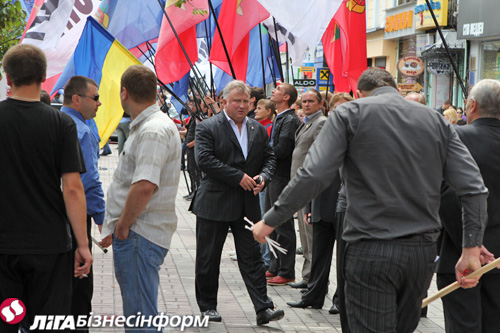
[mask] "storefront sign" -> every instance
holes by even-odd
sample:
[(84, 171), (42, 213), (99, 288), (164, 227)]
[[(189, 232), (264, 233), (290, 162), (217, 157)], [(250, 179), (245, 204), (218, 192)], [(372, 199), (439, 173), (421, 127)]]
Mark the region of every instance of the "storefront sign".
[[(418, 0), (414, 10), (415, 14), (416, 28), (418, 30), (424, 30), (428, 29), (435, 28), (435, 24), (431, 14), (428, 6), (425, 0)], [(430, 5), (433, 11), (440, 26), (446, 26), (448, 22), (448, 0), (444, 0), (434, 1), (430, 0)]]
[(472, 1), (460, 1), (460, 8), (457, 19), (457, 33), (459, 39), (466, 39), (470, 40), (480, 38), (491, 37), (495, 37), (500, 35), (499, 5), (498, 1), (486, 0), (474, 0)]
[(413, 12), (414, 11), (410, 10), (405, 12), (389, 16), (386, 19), (386, 23), (385, 32), (389, 32), (398, 31), (400, 30), (412, 28), (413, 24)]
[(448, 62), (438, 61), (431, 61), (427, 63), (427, 69), (430, 74), (437, 75), (449, 75), (452, 69), (452, 65)]
[(312, 79), (296, 79), (292, 82), (294, 82), (294, 86), (301, 86), (312, 87), (316, 86), (316, 80)]
[(403, 92), (420, 92), (423, 88), (423, 86), (418, 83), (414, 83), (416, 84), (398, 84), (398, 88)]
[(416, 77), (423, 73), (424, 69), (424, 63), (421, 58), (420, 58), (413, 56), (409, 56), (407, 57), (401, 58), (398, 64), (398, 69), (403, 75), (408, 76)]

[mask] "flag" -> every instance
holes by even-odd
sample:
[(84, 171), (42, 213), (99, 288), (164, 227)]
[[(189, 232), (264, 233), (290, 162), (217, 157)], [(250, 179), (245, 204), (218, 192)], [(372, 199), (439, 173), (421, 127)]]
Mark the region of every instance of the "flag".
[(41, 48), (48, 59), (46, 81), (42, 84), (42, 88), (50, 92), (74, 52), (86, 22), (86, 18), (94, 13), (99, 6), (100, 0), (77, 1), (73, 0), (45, 1), (43, 0), (36, 0), (32, 10), (21, 42), (35, 45)]
[(302, 66), (303, 56), (308, 47), (305, 41), (295, 36), (284, 27), (279, 23), (281, 22), (276, 22), (276, 30), (274, 27), (274, 21), (272, 17), (270, 17), (263, 22), (264, 27), (268, 30), (269, 34), (272, 39), (276, 39), (276, 34), (278, 37), (278, 43), (286, 43), (289, 52), (289, 56), (292, 60), (291, 64), (295, 66)]
[(343, 0), (288, 0), (284, 1), (270, 0), (257, 0), (289, 33), (307, 43), (310, 49), (315, 49), (327, 27), (341, 4)]
[[(274, 78), (280, 78), (279, 71), (276, 60), (270, 46), (269, 39), (269, 34), (265, 28), (261, 29), (260, 26), (257, 26), (250, 31), (249, 49), (253, 51), (248, 54), (248, 66), (247, 70), (246, 83), (251, 86), (258, 87), (264, 87), (263, 79), (262, 60), (264, 61), (264, 66), (265, 84), (273, 82), (273, 72), (274, 74)], [(261, 37), (262, 39), (262, 49), (261, 46)]]
[[(193, 65), (198, 59), (198, 54), (196, 34), (196, 24), (204, 20), (208, 17), (208, 0), (193, 0), (179, 8), (175, 6), (176, 0), (167, 0), (165, 10), (168, 15), (191, 62)], [(155, 62), (158, 78), (165, 84), (178, 81), (190, 70), (190, 65), (168, 21), (164, 15), (159, 38)], [(192, 7), (207, 11), (207, 14), (192, 14)]]
[(88, 17), (85, 27), (74, 53), (52, 91), (52, 93), (63, 87), (69, 79), (75, 75), (82, 75), (93, 79), (98, 83), (101, 105), (95, 119), (101, 139), (100, 145), (101, 149), (106, 143), (108, 139), (115, 129), (123, 115), (123, 109), (121, 108), (120, 89), (120, 84), (121, 76), (128, 67), (132, 65), (141, 64), (136, 58), (92, 17)]
[[(248, 63), (249, 41), (249, 33), (252, 28), (269, 16), (269, 13), (255, 0), (240, 0), (234, 1), (223, 1), (219, 17), (219, 26), (237, 79), (246, 81), (246, 76)], [(210, 55), (210, 62), (226, 72), (226, 73), (231, 74), (229, 63), (223, 47), (219, 32), (215, 32)]]
[(152, 40), (158, 37), (160, 32), (160, 27), (162, 23), (163, 11), (165, 0), (161, 0), (161, 6), (158, 0), (144, 0), (138, 1), (116, 0), (103, 0), (96, 12), (94, 16), (99, 23), (127, 48), (131, 49), (144, 42)]
[(357, 82), (361, 74), (367, 67), (366, 30), (365, 1), (359, 0), (345, 0), (332, 20), (322, 39), (325, 56), (329, 67), (334, 74), (335, 91), (349, 92), (351, 89), (355, 94), (357, 90)]
[[(196, 25), (196, 30), (197, 38), (207, 38), (213, 39), (214, 34), (216, 26), (214, 17), (210, 10), (209, 16), (206, 20), (201, 22)], [(222, 3), (222, 0), (211, 0), (211, 3), (214, 9), (217, 19), (219, 15)]]

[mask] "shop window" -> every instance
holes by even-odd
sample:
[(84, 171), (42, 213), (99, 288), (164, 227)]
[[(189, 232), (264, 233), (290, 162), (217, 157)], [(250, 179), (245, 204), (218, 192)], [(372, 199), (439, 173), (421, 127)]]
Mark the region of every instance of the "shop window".
[(481, 72), (482, 79), (493, 79), (500, 80), (500, 42), (489, 42), (487, 43), (483, 43), (482, 51)]
[(373, 64), (373, 60), (372, 58), (368, 58), (367, 61), (367, 67), (370, 68), (368, 67), (373, 67), (372, 64)]
[(386, 69), (386, 57), (377, 57), (379, 58), (375, 58), (375, 67), (382, 68), (382, 69)]

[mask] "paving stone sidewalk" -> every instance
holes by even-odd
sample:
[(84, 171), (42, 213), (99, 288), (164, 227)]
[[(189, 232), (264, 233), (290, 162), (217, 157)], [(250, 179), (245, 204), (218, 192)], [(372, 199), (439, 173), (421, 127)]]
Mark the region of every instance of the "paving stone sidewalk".
[[(341, 332), (339, 315), (329, 315), (328, 310), (331, 305), (331, 299), (336, 288), (335, 262), (332, 263), (329, 290), (324, 308), (320, 310), (306, 309), (293, 309), (287, 306), (286, 302), (299, 300), (301, 295), (299, 291), (287, 286), (268, 287), (268, 293), (278, 307), (284, 309), (285, 317), (281, 320), (265, 326), (257, 326), (255, 313), (237, 266), (237, 262), (229, 258), (229, 252), (235, 249), (232, 234), (229, 233), (224, 247), (220, 269), (218, 310), (223, 319), (222, 323), (210, 323), (207, 328), (185, 330), (191, 332)], [(179, 189), (176, 200), (176, 210), (178, 218), (178, 228), (172, 240), (171, 248), (160, 271), (159, 311), (171, 315), (200, 315), (195, 297), (194, 270), (196, 241), (195, 236), (195, 216), (188, 212), (189, 202), (181, 198), (188, 193), (184, 177), (181, 172)], [(94, 282), (93, 315), (122, 315), (122, 304), (119, 286), (114, 276), (112, 249), (106, 254), (94, 246)], [(444, 322), (441, 301), (436, 301), (430, 305), (427, 318), (421, 320), (416, 332), (444, 332)], [(118, 162), (117, 145), (111, 144), (112, 154), (99, 158), (99, 167), (105, 195)], [(123, 328), (106, 328), (104, 329), (93, 329), (92, 332), (123, 332)], [(303, 260), (301, 256), (297, 256), (296, 269), (296, 276), (300, 277)], [(92, 230), (94, 238), (101, 239), (96, 226)], [(428, 294), (437, 292), (434, 280)], [(178, 328), (166, 328), (165, 331), (178, 331)]]

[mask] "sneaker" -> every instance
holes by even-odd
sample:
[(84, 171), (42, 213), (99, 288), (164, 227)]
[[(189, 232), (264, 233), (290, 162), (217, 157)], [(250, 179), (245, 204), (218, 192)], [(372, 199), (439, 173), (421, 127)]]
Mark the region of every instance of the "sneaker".
[(288, 279), (278, 276), (275, 277), (267, 281), (268, 285), (280, 286), (289, 284), (287, 283), (293, 282), (296, 280), (294, 279)]
[(268, 280), (276, 277), (277, 276), (272, 274), (268, 271), (266, 271), (266, 279)]

